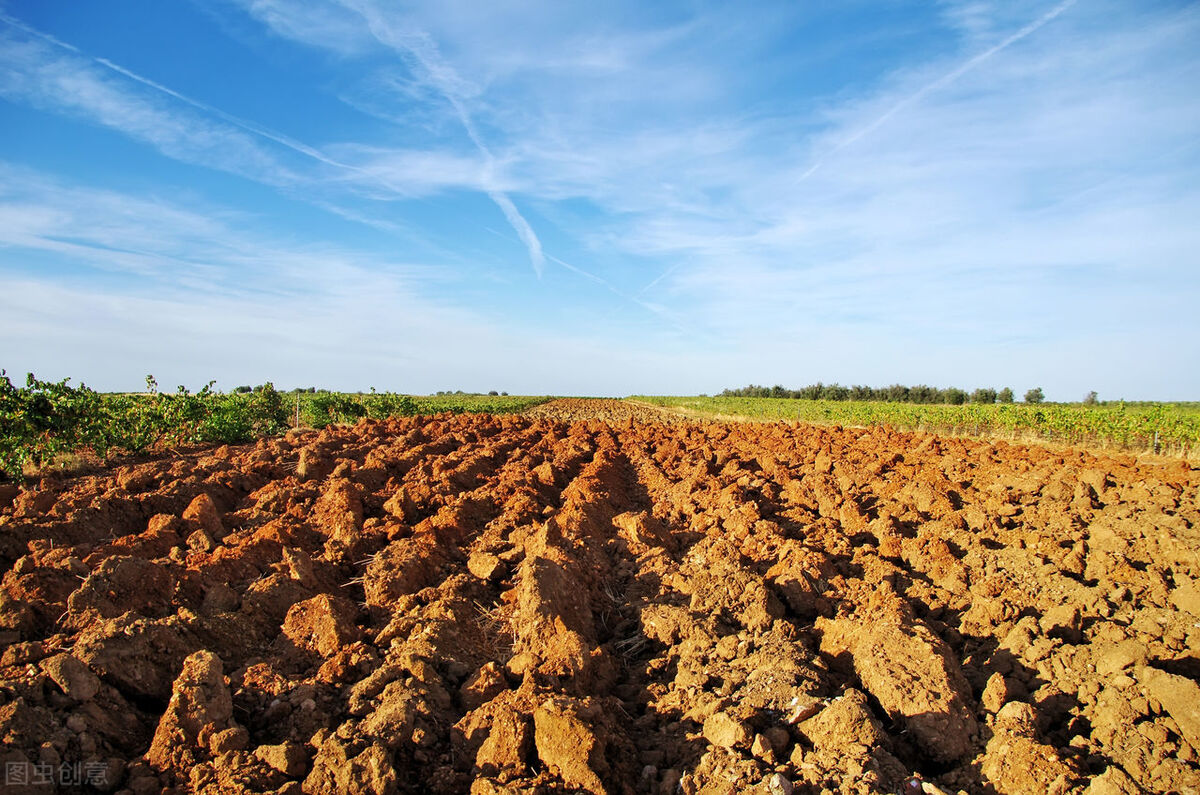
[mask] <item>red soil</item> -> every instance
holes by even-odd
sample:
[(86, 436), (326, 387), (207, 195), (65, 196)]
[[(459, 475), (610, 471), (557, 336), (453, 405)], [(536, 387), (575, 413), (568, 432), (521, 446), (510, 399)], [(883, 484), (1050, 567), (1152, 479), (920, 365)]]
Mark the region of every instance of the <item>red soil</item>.
[[(579, 401), (540, 406), (533, 417), (443, 416), (372, 422), (162, 459), (0, 495), (0, 763), (87, 766), (97, 785), (62, 791), (349, 793), (881, 791), (1054, 792), (1168, 792), (1200, 789), (1200, 549), (1197, 469), (1140, 464), (1131, 458), (893, 432), (769, 424), (661, 423), (653, 409)], [(53, 792), (10, 780), (5, 792)]]

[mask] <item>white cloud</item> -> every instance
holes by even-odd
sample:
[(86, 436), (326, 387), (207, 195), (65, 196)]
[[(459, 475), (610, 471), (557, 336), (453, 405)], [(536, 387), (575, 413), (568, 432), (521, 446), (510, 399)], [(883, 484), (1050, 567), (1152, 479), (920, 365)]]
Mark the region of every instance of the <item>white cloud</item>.
[(170, 158), (234, 173), (270, 185), (294, 188), (301, 194), (313, 186), (346, 190), (380, 199), (400, 199), (426, 196), (448, 190), (466, 189), (484, 192), (503, 189), (503, 177), (496, 174), (499, 165), (479, 157), (442, 150), (387, 148), (350, 142), (330, 144), (325, 151), (251, 121), (241, 119), (102, 58), (92, 58), (73, 47), (23, 25), (0, 34), (0, 96), (83, 118), (149, 144)]
[(503, 184), (503, 179), (484, 174), (486, 167), (480, 157), (446, 151), (388, 148), (358, 144), (339, 144), (329, 148), (339, 159), (352, 164), (352, 169), (331, 178), (329, 183), (340, 183), (356, 193), (378, 199), (389, 200), (429, 196), (451, 190), (485, 191), (497, 184)]
[[(589, 331), (544, 335), (536, 322), (520, 323), (469, 307), (466, 293), (489, 289), (443, 269), (393, 259), (379, 253), (267, 235), (256, 216), (211, 205), (187, 204), (161, 197), (140, 197), (68, 183), (25, 168), (0, 164), (0, 333), (10, 374), (33, 371), (45, 378), (73, 377), (101, 389), (135, 389), (149, 370), (165, 385), (183, 383), (194, 388), (215, 377), (224, 388), (271, 379), (281, 386), (310, 385), (349, 389), (374, 387), (422, 392), (448, 388), (607, 393), (635, 390), (639, 377), (685, 368), (687, 353), (642, 351), (641, 340), (596, 339)], [(576, 310), (575, 317), (606, 323), (604, 313)], [(56, 267), (39, 269), (38, 256), (54, 255)]]
[(977, 54), (908, 95), (901, 98), (880, 115), (838, 142), (827, 152), (823, 154), (799, 177), (800, 182), (807, 179), (830, 157), (872, 133), (897, 114), (918, 103), (931, 94), (946, 88), (1002, 51), (1037, 31), (1073, 6), (1078, 0), (1065, 0), (1016, 31), (1006, 36), (997, 43)]
[(36, 107), (74, 115), (145, 142), (171, 158), (239, 174), (276, 186), (296, 182), (296, 174), (243, 130), (171, 108), (151, 94), (132, 92), (110, 69), (71, 50), (37, 38), (17, 34), (10, 28), (0, 31), (0, 96), (29, 103)]
[[(148, 369), (168, 384), (218, 377), (226, 388), (245, 381), (327, 382), (348, 388), (362, 388), (368, 373), (380, 387), (407, 388), (417, 373), (427, 383), (439, 349), (429, 341), (442, 338), (454, 352), (490, 327), (480, 316), (432, 295), (447, 277), (429, 267), (391, 260), (368, 252), (276, 239), (254, 230), (255, 218), (209, 206), (190, 208), (159, 198), (143, 198), (64, 183), (25, 169), (0, 165), (0, 335), (6, 350), (6, 368), (57, 377), (69, 374), (102, 388), (133, 389)], [(26, 262), (29, 254), (56, 254), (61, 264), (45, 272)], [(57, 373), (43, 373), (46, 363), (62, 369)], [(62, 262), (76, 271), (67, 279)]]
[(349, 3), (362, 15), (373, 35), (383, 44), (410, 58), (427, 83), (437, 89), (454, 109), (467, 135), (484, 158), (481, 179), (486, 186), (486, 194), (499, 208), (527, 249), (532, 266), (540, 279), (543, 271), (545, 259), (541, 243), (535, 231), (504, 190), (497, 186), (494, 179), (495, 159), (475, 126), (469, 104), (480, 92), (479, 87), (462, 77), (442, 56), (436, 44), (427, 33), (402, 25), (395, 25), (390, 17), (380, 12), (371, 2)]
[(143, 287), (193, 290), (263, 296), (304, 292), (349, 294), (374, 278), (398, 291), (400, 284), (425, 284), (444, 279), (433, 268), (385, 259), (343, 247), (302, 245), (274, 239), (261, 232), (250, 231), (259, 219), (249, 214), (212, 206), (187, 207), (159, 196), (140, 197), (63, 182), (34, 171), (0, 162), (0, 248), (54, 253), (85, 269), (100, 269), (114, 276), (137, 277)]
[(338, 52), (349, 55), (366, 53), (377, 44), (355, 19), (348, 18), (344, 10), (335, 4), (302, 0), (244, 0), (247, 11), (264, 23), (268, 29), (286, 38), (313, 43), (321, 42)]

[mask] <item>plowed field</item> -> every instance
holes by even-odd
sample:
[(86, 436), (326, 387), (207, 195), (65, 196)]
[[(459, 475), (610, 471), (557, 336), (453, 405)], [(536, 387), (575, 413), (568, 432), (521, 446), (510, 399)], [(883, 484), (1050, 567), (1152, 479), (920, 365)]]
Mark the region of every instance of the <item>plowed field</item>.
[[(617, 403), (559, 403), (519, 416), (460, 415), (374, 421), (159, 459), (0, 494), (0, 741), (8, 792), (90, 791), (255, 793), (740, 792), (1068, 792), (1200, 791), (1200, 580), (1198, 470), (1093, 454), (902, 433), (771, 424), (665, 423), (656, 411)], [(61, 783), (72, 769), (93, 783)]]

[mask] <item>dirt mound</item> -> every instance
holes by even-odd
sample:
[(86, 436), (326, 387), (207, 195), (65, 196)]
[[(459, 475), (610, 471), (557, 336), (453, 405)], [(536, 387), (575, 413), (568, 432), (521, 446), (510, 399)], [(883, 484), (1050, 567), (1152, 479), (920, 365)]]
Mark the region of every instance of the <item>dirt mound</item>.
[(766, 424), (640, 422), (641, 408), (618, 402), (555, 401), (526, 416), (447, 415), (365, 422), (155, 461), (24, 490), (0, 510), (0, 753), (8, 791), (273, 793), (754, 792), (972, 792), (1200, 791), (1200, 604), (1199, 471), (1114, 457), (895, 432)]

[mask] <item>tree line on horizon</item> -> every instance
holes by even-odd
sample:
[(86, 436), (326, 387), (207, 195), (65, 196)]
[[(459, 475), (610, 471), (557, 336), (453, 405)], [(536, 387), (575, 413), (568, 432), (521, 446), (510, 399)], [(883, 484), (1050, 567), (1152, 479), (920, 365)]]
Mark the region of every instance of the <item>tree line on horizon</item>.
[[(737, 389), (725, 389), (718, 396), (725, 397), (781, 398), (836, 401), (865, 401), (960, 405), (968, 403), (990, 404), (999, 403), (1013, 403), (1015, 399), (1012, 389), (1007, 387), (997, 390), (993, 388), (977, 388), (970, 392), (954, 387), (942, 389), (925, 385), (907, 386), (896, 384), (884, 387), (872, 387), (860, 385), (846, 386), (835, 383), (827, 385), (819, 382), (797, 389), (789, 389), (779, 385), (768, 387), (753, 384)], [(1043, 403), (1044, 397), (1043, 390), (1039, 387), (1026, 391), (1023, 402), (1030, 403)], [(1094, 402), (1094, 392), (1089, 395)]]

